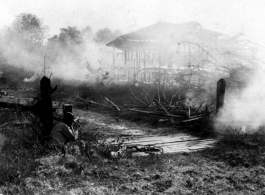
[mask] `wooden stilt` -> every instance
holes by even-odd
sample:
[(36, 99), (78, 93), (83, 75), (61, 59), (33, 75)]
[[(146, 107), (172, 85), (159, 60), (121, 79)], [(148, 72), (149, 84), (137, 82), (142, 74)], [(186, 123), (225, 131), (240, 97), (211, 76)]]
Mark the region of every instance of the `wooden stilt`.
[(218, 113), (223, 106), (224, 104), (225, 91), (226, 85), (226, 81), (224, 79), (220, 79), (217, 83), (217, 90), (216, 105), (216, 113)]

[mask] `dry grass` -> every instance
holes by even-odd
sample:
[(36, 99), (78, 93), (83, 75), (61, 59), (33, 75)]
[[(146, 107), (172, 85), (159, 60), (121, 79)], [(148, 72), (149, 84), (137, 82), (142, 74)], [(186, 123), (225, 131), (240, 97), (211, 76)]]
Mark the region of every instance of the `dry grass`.
[[(263, 194), (265, 191), (265, 156), (264, 134), (257, 133), (253, 134), (239, 135), (230, 133), (223, 136), (214, 148), (194, 153), (152, 155), (144, 157), (122, 157), (119, 159), (114, 159), (109, 156), (102, 153), (103, 148), (98, 146), (94, 149), (98, 152), (91, 158), (82, 155), (78, 152), (73, 152), (64, 157), (60, 152), (45, 150), (37, 144), (21, 142), (12, 142), (8, 139), (5, 143), (4, 147), (0, 155), (1, 170), (1, 184), (0, 191), (4, 194)], [(84, 140), (89, 140), (91, 144), (97, 139), (94, 134), (84, 133), (81, 135)], [(10, 129), (10, 131), (16, 131), (19, 129)]]
[[(105, 155), (114, 148), (102, 145), (94, 146), (96, 153), (91, 158), (81, 155), (76, 149), (64, 156), (58, 151), (51, 151), (39, 145), (35, 138), (39, 127), (32, 121), (23, 125), (7, 125), (0, 130), (6, 137), (0, 156), (0, 194), (72, 194), (151, 194), (256, 194), (265, 194), (265, 188), (265, 137), (262, 133), (248, 134), (242, 134), (230, 133), (223, 136), (214, 148), (194, 153), (152, 155), (144, 157), (134, 157), (124, 156), (118, 159)], [(65, 86), (67, 93), (64, 97), (72, 100), (70, 96), (77, 93), (84, 98), (88, 97), (93, 100), (102, 101), (101, 96), (106, 96), (114, 102), (125, 103), (138, 103), (132, 98), (127, 86), (111, 86), (99, 88), (83, 86), (78, 88)], [(83, 139), (92, 143), (97, 141), (94, 132), (81, 134)], [(123, 113), (123, 118), (143, 122), (143, 115), (138, 116)], [(0, 118), (0, 124), (18, 119), (15, 115), (11, 114)], [(57, 94), (63, 92), (63, 85), (59, 86)], [(143, 94), (139, 93), (137, 95), (144, 100)], [(21, 114), (19, 118), (26, 118)]]

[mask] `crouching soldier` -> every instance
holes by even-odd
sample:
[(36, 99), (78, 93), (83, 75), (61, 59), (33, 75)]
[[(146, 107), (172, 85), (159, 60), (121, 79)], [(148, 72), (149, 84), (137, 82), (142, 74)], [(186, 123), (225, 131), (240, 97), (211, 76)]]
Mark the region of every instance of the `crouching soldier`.
[(60, 149), (63, 149), (64, 154), (65, 153), (64, 149), (65, 149), (66, 144), (72, 142), (76, 141), (78, 137), (78, 131), (74, 131), (72, 127), (74, 122), (74, 116), (72, 113), (68, 112), (64, 114), (63, 122), (62, 122), (59, 123), (54, 126), (51, 132), (51, 136), (50, 143), (52, 147)]

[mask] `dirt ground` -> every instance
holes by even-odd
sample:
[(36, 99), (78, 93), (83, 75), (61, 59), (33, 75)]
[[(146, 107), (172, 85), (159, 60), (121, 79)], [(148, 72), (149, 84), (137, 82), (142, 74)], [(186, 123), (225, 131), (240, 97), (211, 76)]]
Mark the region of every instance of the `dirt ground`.
[[(211, 147), (216, 141), (216, 139), (210, 138), (203, 138), (193, 135), (186, 130), (180, 130), (176, 127), (167, 127), (163, 126), (151, 127), (146, 124), (140, 123), (131, 122), (127, 120), (120, 119), (119, 117), (114, 117), (110, 115), (88, 111), (75, 110), (76, 115), (81, 119), (85, 125), (80, 129), (84, 132), (89, 131), (96, 131), (101, 133), (109, 137), (115, 138), (124, 139), (123, 144), (129, 146), (149, 146), (151, 145), (157, 147), (162, 148), (163, 153), (168, 153), (191, 152)], [(138, 155), (144, 155), (144, 154), (138, 152)]]

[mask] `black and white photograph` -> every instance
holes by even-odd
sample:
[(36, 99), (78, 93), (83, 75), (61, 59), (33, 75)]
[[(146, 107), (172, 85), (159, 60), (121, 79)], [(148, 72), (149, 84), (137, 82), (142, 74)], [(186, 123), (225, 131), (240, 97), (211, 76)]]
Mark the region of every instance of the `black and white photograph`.
[(79, 0), (0, 0), (0, 195), (178, 195), (265, 195), (265, 1), (261, 0)]

